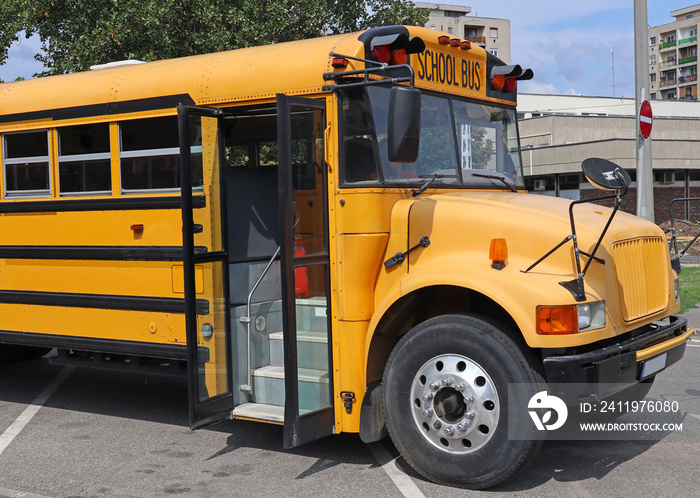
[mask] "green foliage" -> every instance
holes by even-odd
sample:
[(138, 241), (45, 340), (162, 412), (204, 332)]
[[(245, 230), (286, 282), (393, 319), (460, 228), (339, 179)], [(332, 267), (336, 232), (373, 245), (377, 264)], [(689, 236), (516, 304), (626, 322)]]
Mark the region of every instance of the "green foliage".
[(684, 266), (680, 274), (680, 287), (681, 313), (685, 312), (688, 309), (696, 306), (700, 301), (700, 267), (688, 267)]
[(387, 24), (424, 24), (427, 20), (427, 11), (414, 10), (412, 2), (404, 0), (102, 0), (1, 0), (0, 5), (0, 64), (6, 60), (8, 48), (23, 29), (28, 35), (38, 34), (42, 43), (42, 52), (35, 57), (48, 68), (42, 75), (57, 74), (86, 70), (91, 65), (126, 59), (158, 60), (321, 36), (325, 34), (347, 32)]

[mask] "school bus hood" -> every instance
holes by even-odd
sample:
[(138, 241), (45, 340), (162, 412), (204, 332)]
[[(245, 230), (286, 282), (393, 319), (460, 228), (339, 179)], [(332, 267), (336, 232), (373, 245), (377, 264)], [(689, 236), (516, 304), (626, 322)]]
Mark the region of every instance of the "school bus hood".
[[(591, 332), (558, 336), (542, 336), (535, 332), (536, 307), (543, 305), (577, 305), (577, 301), (573, 291), (562, 285), (577, 278), (569, 212), (570, 200), (530, 194), (495, 191), (463, 191), (406, 198), (394, 204), (391, 219), (391, 231), (384, 256), (385, 265), (379, 273), (375, 288), (375, 296), (383, 296), (375, 302), (376, 320), (399, 298), (428, 287), (440, 286), (465, 288), (485, 296), (507, 310), (525, 336), (527, 343), (534, 347), (569, 347), (587, 344), (628, 332), (677, 312), (679, 305), (674, 296), (674, 280), (664, 234), (655, 224), (622, 212), (616, 213), (583, 279), (586, 302), (605, 301), (608, 320), (605, 328)], [(573, 207), (579, 249), (591, 254), (613, 212), (611, 208), (585, 203)], [(492, 239), (506, 239), (508, 254), (503, 266), (495, 269), (489, 253)], [(405, 252), (405, 261), (391, 265), (392, 258)], [(582, 254), (580, 261), (582, 271), (589, 259)], [(430, 244), (422, 247), (420, 240), (428, 236)]]
[[(540, 195), (494, 191), (479, 191), (442, 194), (419, 198), (412, 207), (410, 229), (412, 242), (421, 230), (429, 232), (422, 235), (443, 236), (442, 230), (435, 234), (437, 226), (447, 229), (446, 236), (457, 237), (470, 246), (477, 244), (479, 240), (485, 241), (488, 250), (491, 238), (506, 238), (511, 253), (521, 255), (538, 254), (541, 249), (550, 250), (572, 232), (569, 211), (571, 200)], [(592, 250), (614, 209), (590, 203), (574, 206), (573, 212), (579, 248), (584, 251)], [(655, 224), (618, 210), (604, 239), (609, 243), (639, 237), (663, 237), (663, 232)], [(453, 231), (449, 227), (460, 229)]]
[[(408, 212), (408, 248), (415, 247), (424, 236), (430, 238), (430, 246), (409, 253), (409, 272), (428, 271), (454, 275), (470, 285), (479, 285), (495, 297), (521, 285), (521, 292), (536, 293), (545, 288), (538, 304), (549, 302), (574, 303), (574, 296), (560, 284), (577, 278), (576, 260), (573, 244), (569, 210), (571, 200), (531, 194), (487, 191), (440, 194), (415, 198)], [(587, 299), (606, 299), (620, 303), (620, 314), (628, 325), (641, 318), (657, 317), (673, 307), (673, 274), (663, 232), (654, 224), (632, 215), (618, 211), (597, 250), (584, 279)], [(612, 213), (612, 208), (585, 203), (574, 206), (573, 211), (579, 250), (592, 254)], [(489, 250), (493, 239), (505, 239), (508, 253), (504, 269), (493, 270)], [(638, 298), (630, 294), (633, 289), (647, 289), (647, 295)], [(579, 259), (582, 271), (589, 259), (583, 254)]]

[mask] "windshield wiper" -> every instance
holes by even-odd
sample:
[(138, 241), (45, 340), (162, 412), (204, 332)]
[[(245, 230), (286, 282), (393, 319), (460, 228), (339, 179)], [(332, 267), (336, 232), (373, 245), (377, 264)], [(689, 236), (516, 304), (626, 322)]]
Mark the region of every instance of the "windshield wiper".
[(457, 175), (447, 174), (441, 174), (438, 173), (430, 175), (421, 175), (421, 178), (429, 178), (420, 188), (416, 190), (412, 190), (412, 196), (417, 196), (425, 192), (430, 185), (438, 178), (457, 178)]
[(475, 171), (470, 173), (473, 176), (486, 178), (500, 181), (513, 192), (518, 192), (517, 188), (513, 181), (507, 176), (497, 172), (491, 171)]

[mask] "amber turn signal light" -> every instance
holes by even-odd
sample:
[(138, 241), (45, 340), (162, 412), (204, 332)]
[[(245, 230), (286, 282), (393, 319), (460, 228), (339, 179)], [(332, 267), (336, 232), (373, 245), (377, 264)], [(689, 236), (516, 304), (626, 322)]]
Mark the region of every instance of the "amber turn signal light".
[(506, 266), (506, 261), (508, 257), (508, 251), (507, 246), (506, 239), (502, 238), (495, 238), (491, 240), (489, 252), (489, 258), (492, 263), (492, 268), (500, 270)]
[(543, 335), (550, 335), (573, 334), (578, 333), (578, 314), (576, 305), (566, 305), (562, 306), (538, 306), (536, 309), (537, 333)]

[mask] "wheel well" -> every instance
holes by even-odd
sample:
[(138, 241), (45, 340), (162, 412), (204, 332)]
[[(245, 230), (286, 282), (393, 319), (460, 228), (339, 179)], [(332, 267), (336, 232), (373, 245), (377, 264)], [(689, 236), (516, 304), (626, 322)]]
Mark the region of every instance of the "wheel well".
[(379, 322), (370, 346), (367, 365), (367, 384), (377, 381), (381, 381), (385, 365), (391, 352), (402, 336), (415, 326), (427, 319), (446, 314), (475, 313), (504, 325), (506, 330), (513, 331), (517, 344), (524, 344), (524, 341), (515, 322), (505, 309), (488, 297), (473, 290), (452, 286), (433, 286), (415, 291), (401, 298), (390, 307)]

